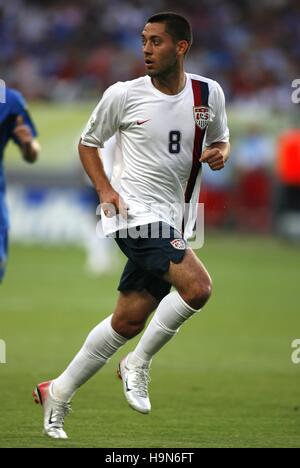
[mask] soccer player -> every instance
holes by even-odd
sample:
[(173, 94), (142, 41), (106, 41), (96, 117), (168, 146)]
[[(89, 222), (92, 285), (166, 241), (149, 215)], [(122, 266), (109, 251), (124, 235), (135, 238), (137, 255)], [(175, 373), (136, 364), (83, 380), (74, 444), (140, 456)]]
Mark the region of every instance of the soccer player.
[(10, 88), (4, 88), (4, 102), (0, 102), (0, 284), (4, 277), (6, 267), (8, 251), (8, 233), (9, 227), (8, 212), (5, 200), (5, 195), (6, 187), (3, 163), (4, 155), (4, 150), (9, 140), (13, 140), (20, 148), (23, 157), (26, 162), (32, 163), (37, 160), (40, 149), (39, 143), (36, 138), (37, 134), (35, 127), (29, 113), (23, 96), (18, 92)]
[[(147, 75), (129, 82), (115, 84), (107, 90), (90, 118), (79, 144), (80, 158), (98, 193), (102, 204), (103, 229), (107, 235), (115, 234), (117, 244), (128, 258), (119, 286), (119, 296), (114, 312), (92, 330), (82, 348), (64, 372), (55, 380), (39, 384), (34, 392), (35, 400), (44, 405), (44, 431), (53, 438), (67, 438), (63, 425), (74, 392), (96, 373), (122, 345), (142, 331), (151, 313), (157, 309), (135, 349), (121, 361), (118, 371), (123, 383), (125, 397), (132, 408), (141, 413), (149, 413), (151, 408), (148, 391), (150, 365), (154, 355), (176, 335), (181, 325), (205, 305), (211, 295), (212, 283), (208, 271), (186, 243), (195, 222), (195, 209), (191, 209), (191, 215), (182, 233), (182, 216), (176, 217), (170, 208), (175, 206), (184, 209), (184, 203), (196, 203), (199, 197), (201, 165), (207, 163), (213, 171), (223, 169), (229, 153), (229, 140), (224, 95), (219, 84), (212, 80), (184, 72), (184, 59), (192, 43), (192, 34), (189, 22), (182, 16), (168, 12), (155, 15), (148, 19), (141, 36)], [(118, 178), (108, 181), (98, 156), (98, 150), (115, 133), (122, 150), (123, 166)], [(171, 285), (176, 289), (170, 293)], [(135, 236), (140, 230), (141, 236)]]

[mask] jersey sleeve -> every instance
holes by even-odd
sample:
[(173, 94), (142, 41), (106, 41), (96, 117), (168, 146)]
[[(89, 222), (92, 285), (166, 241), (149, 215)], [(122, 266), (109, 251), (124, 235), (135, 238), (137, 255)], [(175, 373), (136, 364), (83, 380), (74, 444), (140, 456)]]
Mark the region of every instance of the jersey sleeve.
[[(14, 98), (12, 109), (12, 113), (15, 117), (15, 121), (16, 120), (18, 116), (22, 116), (25, 125), (29, 126), (30, 129), (34, 138), (37, 136), (37, 131), (34, 123), (30, 115), (27, 105), (26, 101), (20, 93), (14, 90), (13, 95), (13, 100)], [(16, 144), (20, 145), (20, 143), (16, 136), (12, 132), (11, 137)]]
[(123, 83), (119, 82), (107, 89), (102, 98), (94, 110), (81, 136), (82, 143), (87, 146), (103, 148), (105, 142), (117, 132), (121, 125), (121, 121), (126, 99), (126, 90)]
[(227, 117), (225, 107), (225, 98), (224, 93), (220, 85), (216, 81), (214, 88), (210, 91), (209, 104), (213, 114), (213, 118), (209, 125), (207, 129), (206, 140), (206, 146), (209, 146), (214, 143), (219, 142), (229, 142), (229, 131), (227, 123)]

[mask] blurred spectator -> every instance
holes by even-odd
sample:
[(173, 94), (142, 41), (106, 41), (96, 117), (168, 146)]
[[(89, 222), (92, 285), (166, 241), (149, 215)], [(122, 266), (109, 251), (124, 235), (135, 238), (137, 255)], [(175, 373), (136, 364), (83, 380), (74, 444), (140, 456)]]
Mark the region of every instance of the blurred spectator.
[(200, 203), (204, 203), (205, 207), (205, 226), (215, 228), (226, 228), (232, 226), (233, 222), (232, 209), (232, 165), (230, 159), (221, 171), (215, 172), (211, 171), (206, 165), (203, 166), (201, 192), (200, 193)]
[(237, 140), (233, 152), (231, 161), (236, 173), (236, 187), (234, 203), (236, 224), (238, 229), (266, 233), (271, 231), (272, 193), (271, 170), (274, 164), (274, 147), (271, 138), (263, 133), (258, 125), (254, 124), (248, 128), (248, 132)]
[(277, 227), (284, 236), (300, 240), (300, 129), (290, 129), (282, 134), (279, 139), (278, 144), (276, 171), (279, 187), (277, 198)]

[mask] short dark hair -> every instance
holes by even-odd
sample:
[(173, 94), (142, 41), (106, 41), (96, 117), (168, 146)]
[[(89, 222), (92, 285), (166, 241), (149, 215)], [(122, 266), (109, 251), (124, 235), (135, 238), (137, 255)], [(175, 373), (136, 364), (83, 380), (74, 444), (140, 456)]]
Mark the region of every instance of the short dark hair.
[(175, 42), (177, 41), (184, 40), (188, 42), (190, 48), (192, 44), (193, 38), (192, 30), (190, 22), (183, 16), (173, 12), (162, 12), (154, 15), (148, 18), (147, 23), (166, 23), (166, 30), (168, 34), (172, 37)]

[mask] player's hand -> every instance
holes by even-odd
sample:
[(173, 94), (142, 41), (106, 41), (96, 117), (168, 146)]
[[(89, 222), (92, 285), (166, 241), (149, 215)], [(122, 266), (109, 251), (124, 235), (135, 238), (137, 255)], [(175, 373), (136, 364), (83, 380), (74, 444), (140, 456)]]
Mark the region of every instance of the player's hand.
[(17, 138), (22, 146), (24, 146), (31, 143), (33, 139), (32, 131), (31, 130), (29, 126), (24, 123), (24, 121), (23, 116), (19, 115), (18, 115), (16, 119), (16, 125), (13, 132), (14, 134)]
[(225, 165), (225, 158), (223, 152), (218, 148), (209, 148), (204, 150), (199, 161), (202, 163), (207, 163), (213, 171), (221, 170)]
[(106, 217), (111, 218), (119, 214), (125, 219), (127, 219), (128, 207), (122, 197), (115, 191), (112, 189), (101, 193), (100, 194), (101, 207)]

